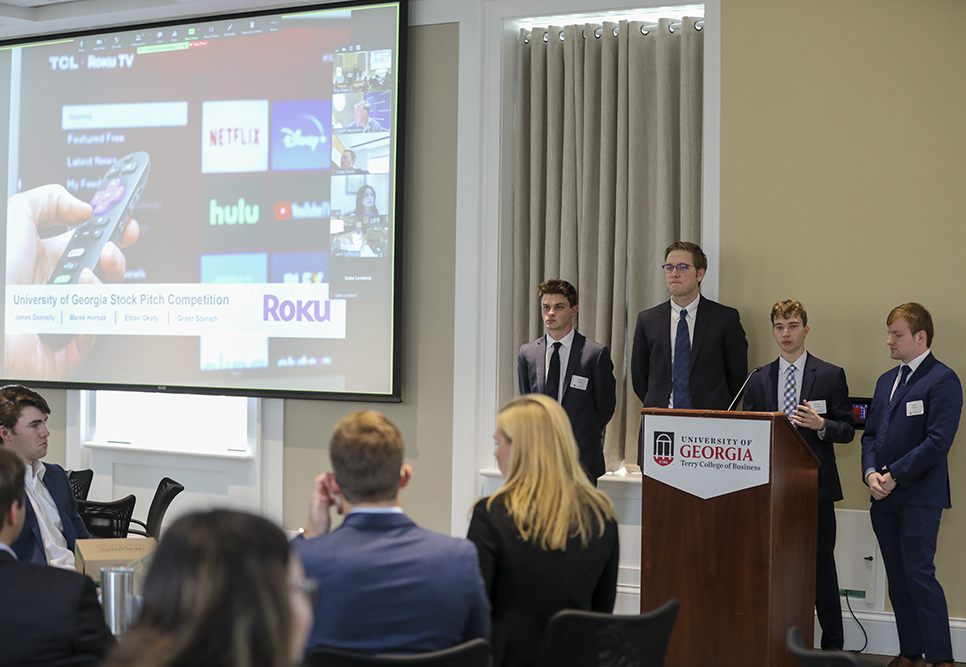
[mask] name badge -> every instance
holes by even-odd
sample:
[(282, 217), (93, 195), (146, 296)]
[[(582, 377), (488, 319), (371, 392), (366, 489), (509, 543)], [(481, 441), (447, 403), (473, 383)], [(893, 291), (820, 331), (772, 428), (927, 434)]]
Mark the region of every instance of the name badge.
[(827, 404), (826, 400), (810, 400), (809, 403), (814, 410), (818, 414), (825, 414), (827, 410)]
[(574, 375), (571, 380), (570, 387), (575, 389), (582, 390), (586, 390), (589, 383), (589, 378), (585, 377)]
[(906, 402), (906, 416), (914, 416), (924, 414), (924, 405), (922, 400)]

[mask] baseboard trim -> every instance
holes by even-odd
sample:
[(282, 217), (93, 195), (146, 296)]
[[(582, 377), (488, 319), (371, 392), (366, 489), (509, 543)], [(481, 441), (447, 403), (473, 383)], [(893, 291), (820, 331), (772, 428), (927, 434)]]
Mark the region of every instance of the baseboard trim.
[[(860, 650), (865, 642), (862, 630), (863, 627), (869, 639), (863, 653), (879, 655), (896, 655), (899, 650), (894, 614), (890, 612), (864, 611), (855, 611), (855, 619), (846, 608), (843, 612), (843, 622), (845, 638), (845, 650)], [(950, 618), (950, 627), (954, 658), (958, 662), (966, 662), (966, 619), (958, 618)], [(816, 648), (819, 648), (820, 628), (816, 617), (815, 624), (815, 632)]]

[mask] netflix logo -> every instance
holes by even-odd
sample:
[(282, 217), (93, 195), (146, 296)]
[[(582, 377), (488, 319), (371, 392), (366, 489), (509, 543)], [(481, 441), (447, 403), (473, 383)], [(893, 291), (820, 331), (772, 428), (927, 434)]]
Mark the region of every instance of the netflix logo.
[(269, 148), (267, 138), (269, 130), (269, 105), (267, 100), (232, 100), (228, 101), (210, 101), (202, 103), (202, 173), (226, 173), (263, 172), (268, 170)]

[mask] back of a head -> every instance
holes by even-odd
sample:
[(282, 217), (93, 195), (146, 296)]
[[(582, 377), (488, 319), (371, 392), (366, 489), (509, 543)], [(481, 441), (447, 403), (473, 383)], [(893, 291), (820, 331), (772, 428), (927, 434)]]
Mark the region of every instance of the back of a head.
[(342, 495), (351, 503), (369, 503), (393, 501), (397, 497), (404, 457), (404, 443), (398, 428), (382, 413), (372, 410), (351, 412), (337, 423), (330, 442), (330, 458), (335, 479), (341, 489)]
[(531, 394), (511, 401), (501, 411), (497, 420), (498, 427), (511, 442), (511, 455), (505, 484), (495, 496), (502, 495), (510, 513), (525, 539), (531, 539), (543, 548), (564, 549), (568, 536), (577, 531), (585, 544), (596, 526), (603, 530), (603, 516), (614, 517), (611, 502), (590, 484), (579, 462), (577, 446), (567, 414), (555, 400), (540, 394)]
[(255, 667), (280, 667), (290, 665), (293, 627), (287, 584), (290, 550), (284, 532), (267, 519), (243, 512), (227, 510), (215, 510), (182, 516), (167, 529), (156, 551), (145, 583), (142, 614), (135, 628), (108, 664), (113, 665), (234, 667), (240, 665)]

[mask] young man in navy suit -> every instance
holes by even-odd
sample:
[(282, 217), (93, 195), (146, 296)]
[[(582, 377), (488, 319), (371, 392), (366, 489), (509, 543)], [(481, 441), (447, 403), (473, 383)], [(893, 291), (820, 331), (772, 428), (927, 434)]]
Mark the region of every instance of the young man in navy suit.
[[(371, 653), (419, 653), (445, 649), (476, 638), (490, 639), (490, 607), (480, 570), (477, 549), (471, 542), (421, 529), (401, 511), (400, 490), (407, 485), (413, 471), (404, 461), (404, 443), (396, 426), (382, 414), (371, 410), (351, 412), (337, 424), (328, 447), (333, 471), (316, 477), (308, 523), (292, 545), (302, 560), (307, 576), (317, 580), (321, 594), (314, 606), (314, 622), (308, 646), (319, 645)], [(330, 532), (332, 507), (346, 516), (341, 526)]]
[(521, 347), (518, 358), (518, 380), (521, 395), (536, 393), (548, 394), (559, 402), (569, 417), (578, 447), (581, 465), (593, 485), (597, 486), (597, 480), (605, 471), (603, 452), (603, 431), (613, 416), (616, 405), (616, 382), (613, 372), (613, 365), (608, 348), (576, 332), (573, 323), (578, 311), (577, 291), (569, 282), (557, 279), (543, 281), (538, 287), (546, 335)]
[(748, 411), (785, 412), (821, 462), (818, 474), (817, 548), (815, 606), (822, 630), (821, 645), (823, 650), (842, 650), (844, 642), (843, 624), (834, 552), (836, 529), (834, 503), (843, 498), (833, 443), (850, 443), (854, 437), (854, 417), (844, 370), (805, 351), (805, 340), (809, 330), (806, 310), (798, 300), (787, 300), (775, 304), (771, 312), (772, 332), (781, 351), (778, 359), (764, 367), (749, 379), (744, 399), (744, 409)]
[[(634, 390), (644, 407), (726, 410), (742, 386), (747, 374), (747, 343), (738, 311), (700, 296), (700, 285), (708, 266), (707, 259), (699, 245), (678, 240), (666, 249), (663, 268), (671, 297), (669, 301), (639, 313), (632, 347), (631, 372)], [(638, 464), (643, 462), (639, 439)]]
[[(27, 501), (25, 486), (25, 465), (21, 457), (12, 450), (0, 447), (0, 665), (43, 665), (47, 667), (82, 667), (99, 665), (116, 642), (106, 623), (93, 581), (88, 577), (77, 573), (36, 564), (19, 562), (16, 553), (9, 545), (13, 543), (24, 526)], [(10, 409), (10, 405), (0, 400), (0, 414)]]
[(76, 539), (91, 537), (78, 512), (78, 507), (67, 473), (57, 464), (47, 464), (40, 461), (47, 453), (49, 432), (46, 423), (50, 410), (44, 398), (35, 392), (20, 385), (9, 385), (0, 389), (0, 396), (9, 402), (9, 408), (0, 412), (0, 445), (17, 452), (27, 465), (27, 491), (26, 516), (23, 532), (11, 546), (21, 561), (52, 565), (70, 570), (74, 570), (74, 549)]
[(962, 386), (956, 373), (940, 362), (929, 352), (934, 332), (931, 314), (919, 303), (907, 303), (892, 309), (886, 321), (891, 358), (902, 363), (878, 378), (862, 441), (862, 474), (872, 494), (870, 516), (880, 547), (889, 583), (889, 593), (895, 615), (900, 651), (888, 667), (924, 667), (927, 661), (939, 667), (954, 665), (947, 606), (943, 590), (935, 576), (934, 560), (942, 511), (951, 507), (947, 456), (959, 425), (963, 402)]

